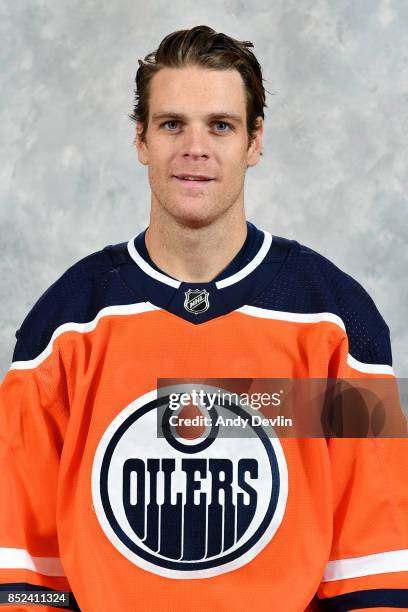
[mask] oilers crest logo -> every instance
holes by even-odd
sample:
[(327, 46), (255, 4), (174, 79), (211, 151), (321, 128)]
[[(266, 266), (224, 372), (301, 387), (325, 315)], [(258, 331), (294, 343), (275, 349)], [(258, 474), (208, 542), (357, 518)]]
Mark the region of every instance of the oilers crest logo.
[[(198, 436), (183, 435), (171, 422), (174, 411), (168, 408), (171, 386), (158, 392), (154, 390), (138, 398), (118, 414), (107, 428), (98, 445), (92, 466), (92, 497), (97, 518), (107, 538), (128, 560), (143, 569), (165, 577), (180, 579), (207, 578), (237, 569), (252, 560), (271, 540), (279, 527), (285, 511), (288, 483), (286, 460), (279, 440), (271, 430), (253, 425), (250, 437), (229, 436), (217, 422), (219, 414), (226, 418), (247, 417), (257, 411), (235, 404), (214, 406), (209, 410), (200, 406), (207, 423)], [(158, 417), (160, 413), (162, 430), (158, 436)]]

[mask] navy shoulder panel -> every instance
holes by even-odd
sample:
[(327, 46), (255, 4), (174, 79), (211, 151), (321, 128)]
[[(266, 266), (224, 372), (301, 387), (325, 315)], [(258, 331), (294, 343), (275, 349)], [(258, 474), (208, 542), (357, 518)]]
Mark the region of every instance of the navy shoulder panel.
[(101, 309), (108, 306), (141, 302), (142, 298), (124, 284), (117, 271), (120, 265), (131, 261), (126, 249), (127, 243), (122, 243), (117, 245), (110, 245), (99, 251), (88, 255), (71, 266), (44, 292), (31, 309), (16, 333), (17, 342), (13, 356), (13, 361), (33, 359), (41, 353), (47, 346), (55, 330), (63, 324), (69, 322), (84, 323), (93, 320)]
[(357, 360), (368, 363), (392, 364), (392, 359), (388, 327), (367, 291), (351, 276), (340, 269), (328, 259), (310, 248), (292, 240), (292, 249), (278, 276), (252, 304), (259, 307), (297, 313), (309, 313), (330, 312), (340, 317), (344, 323), (349, 341), (350, 354)]

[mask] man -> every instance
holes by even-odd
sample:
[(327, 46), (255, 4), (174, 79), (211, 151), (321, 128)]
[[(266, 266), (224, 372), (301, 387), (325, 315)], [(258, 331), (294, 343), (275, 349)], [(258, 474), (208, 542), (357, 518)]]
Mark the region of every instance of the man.
[[(71, 595), (69, 608), (93, 612), (120, 610), (276, 611), (378, 609), (408, 608), (408, 562), (406, 470), (408, 453), (405, 439), (306, 439), (269, 437), (253, 426), (253, 437), (223, 437), (205, 403), (186, 402), (187, 414), (210, 418), (197, 435), (172, 425), (166, 402), (174, 390), (192, 388), (174, 385), (168, 379), (244, 381), (266, 378), (393, 377), (388, 327), (363, 287), (327, 260), (298, 242), (274, 236), (245, 220), (244, 181), (247, 168), (257, 164), (262, 150), (264, 92), (260, 68), (249, 46), (204, 26), (169, 34), (140, 67), (137, 75), (136, 142), (139, 161), (147, 166), (151, 191), (150, 226), (127, 243), (107, 247), (72, 266), (38, 301), (18, 331), (13, 363), (2, 386), (1, 437), (0, 577), (3, 591), (69, 591)], [(243, 415), (251, 413), (238, 405), (217, 410), (219, 414)], [(160, 378), (167, 379), (164, 396), (157, 392)]]

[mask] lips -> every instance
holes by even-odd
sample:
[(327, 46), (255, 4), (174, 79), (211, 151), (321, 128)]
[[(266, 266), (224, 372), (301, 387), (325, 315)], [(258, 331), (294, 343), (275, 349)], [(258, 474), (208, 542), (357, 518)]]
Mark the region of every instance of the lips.
[(182, 178), (178, 176), (173, 176), (174, 180), (176, 180), (179, 185), (186, 189), (193, 189), (191, 190), (204, 189), (209, 188), (209, 187), (215, 179), (211, 178), (200, 178), (198, 177)]
[(206, 175), (193, 174), (183, 173), (184, 174), (174, 175), (174, 176), (180, 180), (189, 181), (205, 181), (214, 180), (213, 177)]

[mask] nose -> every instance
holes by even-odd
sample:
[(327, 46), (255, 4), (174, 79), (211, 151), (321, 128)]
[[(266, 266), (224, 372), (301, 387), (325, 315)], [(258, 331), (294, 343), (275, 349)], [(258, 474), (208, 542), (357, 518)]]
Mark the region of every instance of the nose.
[(185, 129), (185, 136), (183, 140), (183, 153), (184, 157), (188, 157), (195, 158), (209, 155), (209, 150), (208, 137), (205, 131), (205, 129), (198, 126), (190, 126)]

